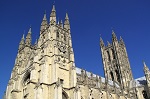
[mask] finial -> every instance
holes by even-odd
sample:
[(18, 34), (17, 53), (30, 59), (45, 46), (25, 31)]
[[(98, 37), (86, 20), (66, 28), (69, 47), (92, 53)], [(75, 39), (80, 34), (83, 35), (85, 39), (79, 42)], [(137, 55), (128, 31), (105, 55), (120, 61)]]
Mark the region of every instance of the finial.
[(120, 37), (120, 42), (123, 43), (124, 43), (124, 42), (121, 36)]
[(35, 45), (36, 45), (38, 41), (37, 40), (36, 38)]
[(143, 61), (144, 67), (147, 67), (145, 61)]
[(55, 5), (53, 4), (52, 12), (53, 11), (55, 11)]
[(112, 39), (115, 41), (117, 41), (117, 38), (115, 33), (113, 29), (112, 32)]
[(112, 34), (115, 34), (114, 30), (112, 30)]
[(69, 19), (68, 14), (67, 12), (66, 15), (65, 19)]
[(57, 24), (59, 25), (59, 18)]
[(31, 33), (31, 24), (28, 32), (29, 33)]
[(60, 26), (63, 27), (63, 23), (61, 19), (60, 24)]
[(102, 38), (100, 36), (100, 46), (103, 47), (104, 47), (104, 43)]
[(24, 39), (24, 35), (23, 33), (22, 39)]
[(110, 41), (107, 41), (108, 46), (112, 45), (108, 42)]
[(45, 9), (44, 14), (43, 20), (46, 20), (46, 11)]
[(120, 40), (123, 40), (121, 36), (120, 35)]
[(60, 23), (62, 24), (63, 23), (61, 19)]

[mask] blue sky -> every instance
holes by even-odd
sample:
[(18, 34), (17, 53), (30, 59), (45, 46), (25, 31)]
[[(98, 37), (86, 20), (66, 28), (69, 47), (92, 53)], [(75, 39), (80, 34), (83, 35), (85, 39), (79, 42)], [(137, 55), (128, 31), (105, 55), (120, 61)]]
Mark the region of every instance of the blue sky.
[[(105, 43), (109, 40), (111, 43), (111, 36), (112, 26), (119, 39), (119, 35), (124, 39), (127, 49), (128, 55), (133, 73), (134, 79), (139, 77), (144, 76), (143, 69), (143, 59), (150, 68), (150, 45), (149, 41), (150, 37), (150, 0), (81, 0), (55, 0), (55, 4), (57, 13), (57, 19), (64, 21), (65, 15), (67, 11), (70, 19), (72, 40), (75, 56), (75, 62), (77, 67), (83, 68), (89, 71), (99, 75), (103, 76), (103, 68), (101, 55), (99, 43), (100, 33)], [(0, 35), (1, 33), (0, 40), (1, 44), (0, 51), (0, 65), (1, 69), (0, 74), (0, 96), (1, 98), (8, 82), (15, 60), (18, 48), (18, 45), (23, 34), (27, 34), (30, 24), (32, 27), (32, 38), (34, 43), (36, 38), (38, 38), (39, 34), (40, 26), (43, 16), (45, 9), (47, 14), (47, 18), (49, 21), (49, 16), (51, 11), (54, 0), (23, 0), (25, 1), (19, 0), (0, 0)]]

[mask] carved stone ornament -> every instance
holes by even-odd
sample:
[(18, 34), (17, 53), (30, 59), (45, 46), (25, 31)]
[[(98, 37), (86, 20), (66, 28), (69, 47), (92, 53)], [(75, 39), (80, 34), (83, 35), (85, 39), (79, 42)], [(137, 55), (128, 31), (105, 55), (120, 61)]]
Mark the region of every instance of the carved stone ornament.
[(59, 51), (65, 53), (66, 53), (66, 50), (67, 48), (65, 44), (58, 42), (57, 41), (57, 46)]
[(56, 81), (56, 86), (57, 88), (61, 86), (62, 85), (60, 81), (60, 79), (59, 77), (57, 83)]
[(79, 91), (80, 88), (77, 84), (75, 87), (75, 92)]

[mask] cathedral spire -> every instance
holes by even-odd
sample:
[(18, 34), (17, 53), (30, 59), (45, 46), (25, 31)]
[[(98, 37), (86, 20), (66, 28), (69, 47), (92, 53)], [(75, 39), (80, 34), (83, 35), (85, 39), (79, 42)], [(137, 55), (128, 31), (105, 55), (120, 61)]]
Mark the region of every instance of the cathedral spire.
[(50, 15), (50, 24), (52, 25), (56, 25), (56, 13), (55, 6), (54, 4)]
[(30, 27), (27, 35), (26, 38), (25, 44), (26, 46), (30, 46), (31, 44), (31, 27)]
[(46, 16), (46, 12), (45, 11), (44, 16), (41, 24), (40, 33), (41, 34), (44, 30), (46, 27), (47, 29), (48, 24)]
[(66, 12), (66, 15), (64, 23), (64, 28), (68, 30), (70, 30), (70, 24), (68, 14)]
[(25, 43), (24, 40), (25, 40), (24, 37), (24, 33), (19, 44), (19, 50), (22, 49)]

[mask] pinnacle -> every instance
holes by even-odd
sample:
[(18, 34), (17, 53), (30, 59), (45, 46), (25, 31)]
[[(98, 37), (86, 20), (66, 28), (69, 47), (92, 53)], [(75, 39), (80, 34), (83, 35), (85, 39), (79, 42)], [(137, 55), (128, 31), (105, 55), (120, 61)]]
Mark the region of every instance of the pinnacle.
[(102, 38), (100, 36), (100, 46), (104, 46), (104, 43)]
[(55, 5), (53, 5), (52, 11), (56, 12), (55, 11)]
[(103, 42), (103, 40), (101, 36), (100, 38), (100, 42)]
[(55, 5), (53, 5), (51, 15), (50, 13), (50, 17), (56, 17), (56, 14)]
[(120, 42), (124, 43), (122, 42), (124, 42), (121, 36), (120, 37)]
[(143, 60), (144, 67), (147, 67), (145, 62)]
[(112, 32), (112, 38), (113, 40), (117, 40), (116, 34), (115, 33), (113, 29)]
[(115, 35), (115, 33), (113, 29), (112, 31), (112, 35), (116, 36)]
[(65, 19), (69, 19), (68, 14), (67, 12), (66, 15)]
[(107, 44), (110, 45), (110, 43), (111, 42), (107, 41)]
[(59, 19), (57, 23), (59, 26)]
[(29, 33), (31, 33), (31, 25), (28, 32)]
[(43, 20), (47, 20), (46, 17), (46, 12), (44, 12), (44, 15)]
[(24, 39), (24, 35), (23, 33), (22, 39)]
[(63, 23), (61, 19), (60, 24), (62, 24)]

